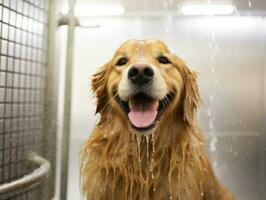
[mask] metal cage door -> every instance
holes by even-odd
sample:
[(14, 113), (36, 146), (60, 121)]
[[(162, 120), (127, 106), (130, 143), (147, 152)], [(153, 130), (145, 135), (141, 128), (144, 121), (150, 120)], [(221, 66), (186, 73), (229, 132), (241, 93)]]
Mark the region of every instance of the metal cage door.
[[(50, 5), (52, 1), (46, 0), (0, 0), (0, 107), (0, 200), (14, 199), (25, 200), (42, 200), (51, 199), (53, 194), (54, 178), (54, 164), (56, 139), (55, 133), (51, 134), (51, 120), (47, 115), (54, 116), (49, 112), (54, 108), (50, 101), (52, 101), (51, 95), (47, 101), (47, 97), (53, 92), (47, 90), (51, 90), (51, 85), (46, 83), (50, 78), (47, 73), (51, 69), (49, 57), (49, 21)], [(55, 138), (51, 140), (52, 134)]]

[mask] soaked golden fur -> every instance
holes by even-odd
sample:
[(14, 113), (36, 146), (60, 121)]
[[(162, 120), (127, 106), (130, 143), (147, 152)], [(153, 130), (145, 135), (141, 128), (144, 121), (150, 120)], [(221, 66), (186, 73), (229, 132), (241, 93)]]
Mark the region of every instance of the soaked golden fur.
[[(81, 152), (81, 189), (86, 199), (112, 200), (124, 200), (128, 199), (137, 200), (147, 199), (154, 200), (180, 199), (185, 200), (211, 200), (230, 200), (234, 198), (219, 183), (205, 154), (204, 150), (202, 134), (195, 121), (196, 111), (200, 100), (195, 73), (188, 69), (182, 60), (171, 53), (165, 45), (160, 41), (152, 39), (143, 41), (131, 40), (126, 42), (118, 49), (113, 58), (93, 76), (92, 86), (97, 98), (97, 110), (101, 115), (101, 120), (84, 146)], [(131, 58), (130, 62), (133, 63), (140, 59), (157, 66), (165, 80), (169, 91), (175, 92), (175, 98), (164, 112), (153, 134), (146, 136), (134, 134), (130, 131), (127, 118), (115, 100), (112, 91), (116, 90), (121, 77), (122, 69), (117, 68), (115, 64), (122, 53)], [(166, 67), (157, 63), (156, 56), (161, 52), (170, 59), (172, 64)]]

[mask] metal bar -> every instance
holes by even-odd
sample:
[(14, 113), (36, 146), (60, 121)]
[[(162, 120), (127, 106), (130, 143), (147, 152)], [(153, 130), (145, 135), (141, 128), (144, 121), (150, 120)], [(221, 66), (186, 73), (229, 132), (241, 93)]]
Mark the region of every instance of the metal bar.
[(75, 0), (69, 0), (69, 10), (68, 17), (69, 21), (68, 28), (67, 42), (66, 63), (65, 85), (64, 106), (63, 131), (62, 144), (62, 161), (61, 178), (61, 182), (60, 199), (62, 200), (66, 200), (67, 198), (68, 175), (68, 164), (69, 158), (70, 134), (71, 112), (71, 107), (72, 85), (72, 80), (73, 56), (74, 38), (76, 22), (76, 19), (74, 15)]
[(265, 149), (266, 141), (266, 95), (266, 56), (265, 58), (266, 52), (266, 18), (265, 16), (261, 19), (263, 19), (263, 47), (262, 58), (263, 58), (261, 75), (262, 83), (262, 88), (261, 95), (262, 93), (261, 102), (261, 113), (262, 117), (261, 122), (260, 133), (262, 138), (260, 141), (260, 157), (261, 161), (260, 168), (260, 174), (261, 184), (261, 189), (262, 193), (261, 196), (265, 198), (266, 196), (266, 192), (264, 187), (266, 182), (266, 163), (265, 159), (266, 147)]
[(42, 180), (49, 173), (51, 166), (50, 167), (50, 162), (44, 158), (40, 156), (35, 153), (30, 153), (28, 160), (32, 162), (39, 165), (39, 167), (30, 174), (27, 175), (17, 180), (7, 183), (0, 185), (0, 193), (1, 195), (5, 193), (11, 192), (15, 190), (20, 190), (30, 186)]
[(47, 66), (45, 70), (45, 92), (43, 120), (43, 125), (45, 132), (42, 133), (42, 137), (44, 142), (44, 155), (50, 160), (51, 164), (51, 175), (49, 178), (49, 194), (47, 194), (47, 199), (52, 199), (55, 193), (56, 171), (56, 156), (57, 134), (57, 123), (56, 125), (57, 117), (57, 102), (58, 84), (57, 80), (58, 74), (58, 67), (55, 66), (54, 50), (55, 48), (55, 37), (57, 25), (56, 16), (57, 1), (53, 0), (49, 0), (48, 18), (47, 43), (47, 56), (46, 58)]

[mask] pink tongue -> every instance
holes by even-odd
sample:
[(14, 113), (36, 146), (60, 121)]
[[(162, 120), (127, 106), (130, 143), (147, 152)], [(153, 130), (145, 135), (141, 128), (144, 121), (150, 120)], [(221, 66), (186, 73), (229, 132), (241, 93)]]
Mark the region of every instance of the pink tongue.
[(130, 111), (128, 115), (130, 120), (132, 124), (138, 128), (144, 128), (149, 126), (155, 121), (157, 114), (157, 105), (155, 100), (151, 99), (146, 100), (140, 99), (133, 99), (131, 103)]

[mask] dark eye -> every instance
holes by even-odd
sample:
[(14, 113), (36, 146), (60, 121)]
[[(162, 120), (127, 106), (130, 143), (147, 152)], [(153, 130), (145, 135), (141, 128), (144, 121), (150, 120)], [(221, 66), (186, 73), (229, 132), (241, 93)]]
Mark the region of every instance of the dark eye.
[(171, 63), (167, 57), (164, 56), (160, 56), (156, 59), (158, 59), (159, 63), (166, 64), (167, 64)]
[(125, 57), (123, 57), (119, 59), (116, 64), (117, 66), (121, 66), (125, 65), (128, 61), (129, 60)]

